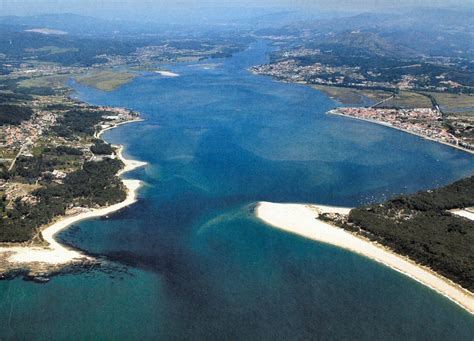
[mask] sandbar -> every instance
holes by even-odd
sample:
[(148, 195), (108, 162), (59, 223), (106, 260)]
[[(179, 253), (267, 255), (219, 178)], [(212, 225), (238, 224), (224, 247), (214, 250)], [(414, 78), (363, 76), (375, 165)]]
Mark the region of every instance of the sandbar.
[(341, 228), (332, 225), (316, 218), (322, 213), (333, 213), (348, 214), (351, 209), (347, 208), (301, 204), (285, 204), (265, 202), (259, 202), (256, 208), (256, 216), (269, 225), (293, 234), (316, 241), (325, 243), (351, 251), (381, 263), (411, 278), (445, 296), (472, 314), (474, 314), (474, 294), (446, 278), (421, 265), (417, 264), (406, 257), (396, 254), (383, 246), (355, 235)]

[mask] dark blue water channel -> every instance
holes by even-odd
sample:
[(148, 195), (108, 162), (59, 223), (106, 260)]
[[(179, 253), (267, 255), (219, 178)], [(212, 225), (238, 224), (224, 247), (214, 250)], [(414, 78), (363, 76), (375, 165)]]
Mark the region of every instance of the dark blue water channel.
[(245, 68), (267, 61), (268, 49), (265, 43), (259, 43), (229, 59), (169, 66), (181, 76), (173, 78), (150, 73), (110, 93), (76, 85), (78, 97), (93, 104), (128, 107), (141, 112), (144, 122), (125, 125), (103, 135), (110, 142), (125, 145), (127, 156), (149, 162), (148, 167), (126, 175), (145, 181), (137, 203), (105, 220), (100, 219), (83, 222), (63, 232), (60, 239), (87, 252), (106, 256), (118, 269), (90, 271), (80, 274), (59, 276), (44, 286), (17, 280), (0, 282), (0, 338), (37, 339), (175, 339), (226, 340), (381, 339), (471, 340), (474, 335), (474, 318), (444, 297), (402, 275), (368, 259), (334, 247), (305, 240), (265, 226), (253, 217), (250, 206), (257, 201), (302, 202), (351, 206), (384, 199), (394, 194), (411, 192), (445, 184), (474, 172), (474, 157), (454, 149), (388, 128), (324, 114), (337, 104), (322, 93), (302, 85), (279, 83), (265, 77), (252, 75)]

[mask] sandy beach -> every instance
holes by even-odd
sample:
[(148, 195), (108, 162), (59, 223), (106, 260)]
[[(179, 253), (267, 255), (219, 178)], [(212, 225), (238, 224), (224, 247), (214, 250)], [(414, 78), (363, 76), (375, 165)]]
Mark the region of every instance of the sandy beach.
[(141, 118), (136, 118), (138, 119), (128, 120), (130, 121), (125, 121), (118, 123), (113, 124), (107, 127), (102, 129), (94, 134), (95, 139), (96, 138), (100, 138), (103, 133), (107, 131), (115, 128), (121, 125), (127, 124), (135, 122), (141, 122), (145, 120)]
[(290, 233), (309, 239), (333, 245), (360, 254), (385, 265), (415, 280), (445, 296), (474, 315), (474, 295), (451, 281), (435, 273), (429, 269), (413, 262), (407, 258), (392, 252), (382, 246), (359, 237), (344, 230), (317, 219), (318, 215), (322, 213), (335, 213), (346, 214), (351, 210), (347, 208), (299, 204), (281, 204), (265, 202), (260, 202), (256, 209), (256, 214), (259, 219), (272, 226)]
[(458, 209), (450, 210), (451, 213), (458, 215), (463, 217), (474, 221), (474, 216), (473, 209), (471, 208), (469, 209)]
[[(75, 262), (92, 261), (93, 259), (78, 251), (62, 245), (56, 241), (55, 235), (69, 226), (80, 221), (107, 215), (117, 211), (136, 202), (137, 198), (137, 191), (141, 185), (141, 180), (123, 179), (123, 183), (126, 188), (127, 193), (125, 201), (110, 206), (93, 209), (83, 208), (81, 212), (73, 215), (61, 217), (57, 221), (46, 227), (41, 231), (43, 238), (49, 245), (44, 247), (40, 246), (8, 246), (0, 247), (0, 258), (7, 261), (6, 270), (12, 270), (22, 268), (28, 269), (33, 273), (41, 271), (47, 272), (50, 269), (54, 269)], [(119, 176), (125, 173), (146, 165), (148, 163), (134, 160), (125, 159), (122, 154), (123, 146), (120, 146), (117, 152), (117, 156), (121, 159), (125, 166), (117, 175)], [(100, 132), (98, 136), (104, 132), (107, 128)], [(134, 121), (124, 122), (127, 123)]]

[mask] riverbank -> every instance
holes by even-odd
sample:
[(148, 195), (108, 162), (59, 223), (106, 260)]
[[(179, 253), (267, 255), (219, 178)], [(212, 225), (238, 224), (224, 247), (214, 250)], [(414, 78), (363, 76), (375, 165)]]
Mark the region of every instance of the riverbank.
[(362, 255), (385, 265), (413, 279), (445, 296), (472, 314), (474, 314), (474, 294), (425, 267), (419, 265), (405, 257), (394, 253), (380, 245), (369, 241), (318, 219), (319, 214), (328, 213), (348, 214), (350, 209), (346, 208), (299, 204), (281, 204), (265, 202), (259, 202), (255, 212), (259, 219), (272, 226), (290, 233), (309, 239), (333, 245)]
[[(86, 208), (75, 208), (75, 213), (61, 217), (54, 222), (41, 229), (41, 234), (47, 246), (6, 246), (0, 247), (0, 273), (4, 273), (17, 270), (28, 270), (30, 276), (40, 275), (57, 271), (67, 265), (94, 262), (93, 258), (71, 248), (58, 243), (55, 238), (57, 234), (71, 225), (87, 219), (95, 218), (108, 215), (132, 204), (137, 201), (137, 192), (141, 185), (141, 181), (130, 179), (122, 179), (126, 192), (126, 197), (124, 201), (109, 206), (92, 209)], [(125, 159), (122, 154), (123, 150), (123, 146), (119, 146), (117, 153), (117, 157), (124, 163), (124, 167), (116, 174), (118, 176), (144, 166), (148, 163), (135, 160)], [(129, 123), (139, 121), (137, 120), (130, 120), (101, 130), (96, 136), (98, 137), (105, 131), (116, 127), (121, 124)]]
[(424, 135), (405, 129), (397, 127), (389, 123), (380, 121), (374, 120), (353, 116), (343, 114), (338, 112), (334, 110), (331, 110), (326, 113), (328, 114), (335, 115), (358, 120), (367, 122), (380, 125), (382, 126), (391, 128), (407, 133), (420, 137), (424, 139), (443, 144), (450, 147), (466, 152), (470, 154), (474, 154), (474, 150), (467, 149), (460, 146), (448, 143), (440, 140), (434, 139)]

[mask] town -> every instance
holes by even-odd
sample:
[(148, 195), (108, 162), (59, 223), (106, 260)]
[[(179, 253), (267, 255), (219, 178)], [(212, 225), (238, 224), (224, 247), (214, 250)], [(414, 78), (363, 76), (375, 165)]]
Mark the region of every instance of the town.
[[(17, 200), (30, 205), (36, 204), (37, 199), (32, 193), (39, 188), (46, 179), (61, 184), (67, 175), (78, 170), (85, 161), (101, 161), (104, 157), (95, 155), (93, 146), (99, 142), (97, 132), (127, 122), (138, 119), (138, 114), (128, 109), (103, 106), (93, 106), (61, 96), (38, 96), (28, 103), (33, 112), (30, 118), (17, 124), (6, 124), (0, 125), (0, 152), (2, 156), (0, 160), (0, 169), (2, 173), (0, 180), (0, 193), (10, 209)], [(95, 134), (91, 136), (87, 134), (62, 134), (57, 128), (65, 125), (64, 117), (70, 111), (85, 112), (96, 117)], [(34, 174), (35, 160), (40, 159), (54, 150), (54, 154), (48, 159), (48, 164), (37, 168), (49, 168)], [(114, 158), (113, 152), (110, 157)]]
[[(271, 76), (276, 79), (291, 82), (297, 82), (311, 84), (349, 87), (369, 89), (404, 90), (419, 90), (463, 92), (471, 92), (472, 88), (447, 78), (446, 74), (442, 73), (438, 74), (421, 73), (417, 70), (424, 67), (423, 63), (416, 63), (395, 67), (390, 70), (375, 66), (356, 66), (346, 65), (335, 62), (321, 62), (324, 60), (328, 61), (332, 58), (318, 49), (299, 48), (295, 50), (285, 51), (274, 57), (275, 60), (271, 63), (255, 66), (250, 69), (255, 74)], [(441, 61), (431, 62), (436, 66)]]
[[(34, 112), (30, 119), (23, 121), (18, 125), (0, 125), (0, 151), (2, 155), (16, 155), (16, 159), (20, 156), (33, 156), (33, 148), (41, 139), (45, 139), (50, 144), (54, 146), (65, 145), (69, 145), (76, 148), (84, 149), (83, 141), (79, 140), (71, 140), (57, 135), (51, 134), (51, 128), (55, 126), (59, 118), (63, 115), (64, 111), (60, 110), (45, 110), (44, 105), (50, 103), (51, 97), (43, 97), (30, 102)], [(104, 122), (100, 128), (107, 128), (125, 122), (136, 119), (137, 114), (127, 109), (102, 106), (89, 106), (83, 103), (77, 102), (70, 99), (65, 99), (63, 105), (73, 105), (77, 108), (86, 109), (98, 113), (107, 112), (107, 116), (103, 116)], [(8, 169), (12, 169), (15, 158), (4, 158), (0, 159), (0, 164), (12, 163)]]
[(474, 153), (474, 139), (469, 137), (464, 130), (472, 131), (472, 126), (467, 125), (458, 127), (454, 131), (447, 126), (440, 111), (430, 108), (399, 109), (393, 108), (377, 108), (371, 107), (367, 108), (359, 107), (344, 107), (331, 110), (327, 114), (340, 115), (369, 121), (389, 126), (439, 142)]

